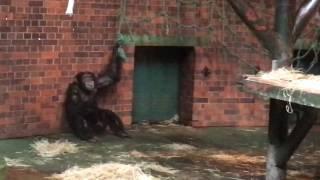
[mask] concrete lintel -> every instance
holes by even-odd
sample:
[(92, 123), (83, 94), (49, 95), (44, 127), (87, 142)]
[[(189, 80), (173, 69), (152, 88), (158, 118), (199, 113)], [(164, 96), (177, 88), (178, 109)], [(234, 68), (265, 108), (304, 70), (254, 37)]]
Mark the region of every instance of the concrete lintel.
[(209, 39), (207, 38), (183, 37), (185, 36), (176, 37), (178, 36), (170, 37), (151, 36), (145, 35), (140, 36), (134, 35), (122, 35), (121, 39), (125, 42), (123, 43), (128, 45), (143, 46), (208, 46), (209, 44)]

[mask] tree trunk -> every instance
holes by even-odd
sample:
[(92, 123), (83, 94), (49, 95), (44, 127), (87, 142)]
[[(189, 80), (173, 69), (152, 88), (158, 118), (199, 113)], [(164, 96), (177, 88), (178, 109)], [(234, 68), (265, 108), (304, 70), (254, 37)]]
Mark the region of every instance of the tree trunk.
[(293, 108), (295, 112), (299, 111), (303, 111), (302, 117), (298, 117), (294, 128), (290, 134), (288, 134), (288, 114), (286, 110), (286, 106), (287, 102), (274, 99), (270, 99), (269, 124), (269, 129), (268, 136), (269, 144), (267, 157), (266, 174), (266, 180), (286, 180), (286, 175), (287, 163), (293, 154), (301, 143), (316, 121), (317, 119), (317, 109), (315, 108), (292, 103)]
[(276, 160), (278, 156), (277, 152), (278, 152), (281, 150), (275, 146), (270, 144), (268, 148), (267, 161), (266, 180), (282, 180), (286, 179), (286, 166), (284, 167), (278, 167), (277, 164)]
[(272, 99), (270, 100), (269, 121), (268, 140), (269, 142), (267, 158), (267, 163), (266, 180), (284, 180), (286, 176), (286, 162), (281, 164), (280, 165), (278, 159), (279, 161), (281, 154), (282, 149), (282, 145), (286, 142), (288, 135), (288, 114), (285, 109), (286, 103), (286, 102), (278, 100)]
[(272, 70), (275, 70), (279, 68), (284, 67), (291, 65), (290, 61), (292, 56), (292, 51), (285, 51), (284, 49), (289, 49), (291, 50), (292, 46), (291, 29), (290, 25), (292, 24), (291, 9), (293, 5), (291, 4), (295, 1), (289, 0), (277, 0), (276, 2), (274, 26), (275, 27), (275, 31), (279, 39), (278, 41), (282, 42), (286, 48), (282, 49), (278, 48), (274, 49), (273, 55), (272, 60), (273, 58), (272, 65)]
[[(269, 55), (272, 61), (272, 69), (275, 70), (282, 67), (289, 67), (292, 63), (293, 49), (293, 45), (307, 25), (310, 20), (318, 10), (320, 4), (320, 0), (304, 0), (295, 16), (292, 15), (295, 12), (296, 0), (276, 0), (276, 6), (274, 30), (269, 28), (267, 24), (256, 12), (247, 0), (227, 0), (235, 12), (253, 33), (265, 49), (269, 51)], [(303, 118), (299, 120), (289, 137), (288, 134), (288, 114), (286, 111), (286, 101), (271, 99), (270, 103), (269, 120), (269, 147), (267, 161), (267, 169), (266, 180), (284, 180), (286, 177), (287, 162), (313, 125), (316, 120), (316, 109), (311, 107), (302, 107), (305, 113)]]

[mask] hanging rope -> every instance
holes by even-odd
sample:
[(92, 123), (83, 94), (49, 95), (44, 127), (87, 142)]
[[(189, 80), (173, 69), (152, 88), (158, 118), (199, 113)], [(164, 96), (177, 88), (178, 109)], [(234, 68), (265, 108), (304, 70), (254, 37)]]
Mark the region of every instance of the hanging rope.
[(287, 98), (288, 98), (288, 103), (285, 108), (286, 108), (287, 113), (292, 114), (294, 111), (292, 105), (292, 98), (294, 91), (293, 89), (284, 89), (283, 92), (283, 96)]

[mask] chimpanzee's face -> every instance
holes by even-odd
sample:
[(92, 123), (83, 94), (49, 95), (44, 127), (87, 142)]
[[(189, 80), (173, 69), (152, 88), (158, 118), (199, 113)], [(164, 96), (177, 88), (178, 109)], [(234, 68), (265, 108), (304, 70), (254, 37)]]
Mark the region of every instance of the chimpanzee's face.
[(91, 91), (95, 90), (95, 83), (94, 76), (91, 74), (84, 74), (81, 79), (84, 87), (89, 91)]

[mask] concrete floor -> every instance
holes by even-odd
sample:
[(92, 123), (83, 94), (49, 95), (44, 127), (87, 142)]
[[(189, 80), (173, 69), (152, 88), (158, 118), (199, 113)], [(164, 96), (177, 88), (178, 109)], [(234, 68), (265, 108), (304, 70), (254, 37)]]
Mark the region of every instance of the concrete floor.
[[(155, 163), (178, 171), (174, 173), (169, 173), (153, 170), (147, 172), (162, 179), (189, 180), (200, 180), (257, 179), (264, 179), (265, 167), (264, 155), (266, 154), (266, 130), (262, 128), (252, 128), (248, 129), (240, 128), (218, 128), (196, 129), (180, 126), (159, 126), (161, 125), (149, 126), (135, 126), (129, 132), (133, 138), (129, 139), (122, 139), (109, 135), (105, 135), (99, 139), (98, 143), (90, 143), (78, 140), (69, 134), (54, 135), (46, 137), (50, 140), (61, 139), (66, 139), (79, 145), (81, 148), (78, 153), (65, 155), (54, 158), (44, 158), (37, 156), (35, 152), (31, 148), (30, 144), (43, 137), (35, 137), (22, 139), (0, 140), (0, 179), (19, 180), (38, 180), (43, 179), (53, 173), (61, 172), (75, 165), (85, 167), (98, 163), (117, 162), (128, 164)], [(289, 179), (320, 179), (320, 141), (319, 132), (312, 132), (308, 136), (290, 162), (289, 167)], [(17, 160), (28, 167), (8, 167), (3, 159), (4, 157)], [(180, 150), (172, 147), (178, 144), (188, 147)]]

